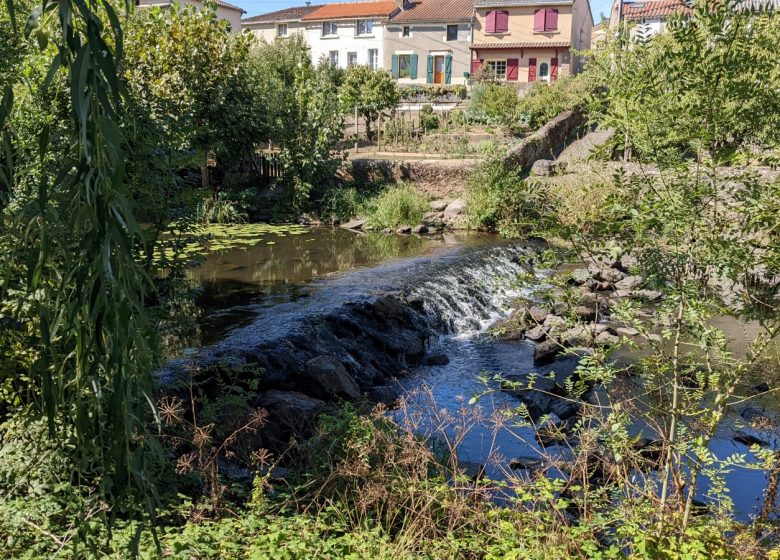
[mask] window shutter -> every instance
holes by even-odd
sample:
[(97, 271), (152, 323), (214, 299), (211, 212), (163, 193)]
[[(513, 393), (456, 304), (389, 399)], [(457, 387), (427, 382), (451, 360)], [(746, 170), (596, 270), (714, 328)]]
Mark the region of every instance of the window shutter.
[(537, 9), (534, 13), (534, 29), (533, 27), (534, 32), (543, 32), (545, 28), (545, 15), (546, 9)]
[(392, 74), (395, 79), (399, 79), (399, 58), (397, 54), (393, 54), (391, 60), (391, 66)]
[(495, 28), (497, 33), (504, 33), (508, 32), (508, 27), (509, 11), (498, 11), (496, 17)]
[(416, 80), (418, 76), (418, 55), (413, 53), (410, 57), (410, 77), (412, 80)]
[(558, 76), (558, 60), (557, 58), (553, 58), (552, 57), (551, 62), (550, 81), (556, 81)]
[(473, 59), (472, 62), (471, 67), (471, 71), (472, 77), (480, 72), (482, 68), (482, 60), (480, 59)]
[(545, 22), (544, 27), (545, 31), (553, 31), (557, 30), (558, 26), (558, 10), (552, 9), (545, 9)]
[(517, 81), (519, 73), (519, 59), (508, 59), (507, 64), (506, 79), (509, 81)]
[(536, 82), (536, 70), (537, 58), (529, 58), (528, 82)]
[(445, 57), (445, 84), (451, 84), (452, 72), (452, 56), (448, 54)]
[(496, 33), (496, 26), (497, 10), (487, 12), (486, 31), (488, 33)]
[(428, 55), (427, 60), (427, 72), (426, 83), (432, 84), (434, 80), (434, 58), (432, 55)]

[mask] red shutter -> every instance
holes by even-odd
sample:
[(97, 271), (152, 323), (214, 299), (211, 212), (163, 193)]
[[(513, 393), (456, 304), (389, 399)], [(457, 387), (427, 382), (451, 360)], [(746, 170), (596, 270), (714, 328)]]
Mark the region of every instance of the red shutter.
[(558, 59), (556, 58), (552, 58), (551, 60), (550, 81), (556, 81), (558, 76)]
[(507, 59), (507, 64), (506, 79), (509, 81), (517, 81), (519, 73), (519, 59)]
[(537, 9), (534, 13), (534, 32), (543, 32), (545, 27), (545, 15), (546, 9)]
[(486, 33), (495, 33), (496, 29), (497, 11), (490, 11), (487, 13), (486, 24)]
[(529, 58), (528, 82), (536, 82), (536, 68), (537, 58)]
[(471, 68), (471, 72), (472, 76), (476, 75), (481, 71), (482, 67), (482, 60), (480, 59), (473, 59), (472, 62)]
[(508, 32), (509, 11), (498, 11), (497, 13), (495, 27), (497, 33), (504, 33)]
[(544, 31), (553, 31), (557, 30), (558, 22), (558, 10), (552, 9), (545, 9), (545, 18)]

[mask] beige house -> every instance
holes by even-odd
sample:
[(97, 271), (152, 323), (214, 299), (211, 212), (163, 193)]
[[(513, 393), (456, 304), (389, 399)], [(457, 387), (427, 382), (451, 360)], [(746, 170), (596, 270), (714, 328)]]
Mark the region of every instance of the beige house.
[(398, 0), (399, 10), (387, 23), (384, 41), (384, 66), (391, 69), (399, 84), (465, 84), (470, 71), (472, 28), (471, 24), (473, 9), (472, 0), (422, 0), (410, 1)]
[[(241, 23), (241, 18), (245, 12), (242, 8), (221, 0), (216, 0), (217, 7), (216, 14), (219, 19), (226, 20), (230, 25), (232, 31), (236, 33), (240, 32), (242, 28)], [(171, 6), (174, 1), (178, 1), (182, 6), (189, 5), (193, 5), (201, 9), (204, 5), (201, 0), (136, 0), (134, 4), (138, 7), (156, 7), (167, 8)]]
[(283, 39), (296, 33), (305, 35), (307, 25), (302, 22), (302, 18), (317, 10), (321, 6), (305, 5), (306, 6), (293, 7), (243, 19), (241, 23), (243, 29), (248, 30), (258, 38), (270, 43), (278, 38)]
[(581, 62), (572, 51), (588, 50), (591, 45), (593, 19), (588, 0), (475, 0), (474, 37), (472, 47), (471, 69), (473, 74), (489, 71), (499, 79), (509, 82), (552, 82), (563, 76), (581, 71)]

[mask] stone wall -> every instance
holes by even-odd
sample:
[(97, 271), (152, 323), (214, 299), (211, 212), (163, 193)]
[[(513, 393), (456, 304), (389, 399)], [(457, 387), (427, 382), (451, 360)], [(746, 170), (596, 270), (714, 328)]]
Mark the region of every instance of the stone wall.
[(585, 118), (579, 110), (571, 110), (562, 113), (550, 121), (536, 132), (509, 150), (504, 158), (507, 165), (524, 169), (529, 169), (537, 159), (555, 159), (557, 151), (561, 149), (574, 132), (580, 128), (585, 122)]
[(416, 189), (433, 199), (448, 199), (457, 198), (465, 192), (467, 179), (472, 170), (479, 164), (479, 160), (469, 159), (429, 160), (411, 160), (399, 161), (368, 159), (357, 158), (347, 162), (342, 172), (343, 177), (348, 180), (354, 180), (360, 184), (365, 184), (373, 182), (388, 182), (392, 183), (407, 182), (413, 183)]

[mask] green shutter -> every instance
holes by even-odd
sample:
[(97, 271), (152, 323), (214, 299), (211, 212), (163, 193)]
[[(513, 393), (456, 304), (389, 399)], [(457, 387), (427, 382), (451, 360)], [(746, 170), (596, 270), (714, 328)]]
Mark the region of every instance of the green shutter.
[(445, 60), (445, 84), (451, 84), (452, 72), (452, 55), (446, 55)]
[(426, 82), (431, 85), (434, 81), (434, 58), (432, 55), (428, 55), (427, 60), (427, 77)]
[(412, 80), (416, 80), (418, 76), (418, 55), (413, 53), (410, 57), (410, 76)]
[(398, 55), (394, 54), (392, 57), (391, 62), (392, 74), (395, 79), (399, 79), (399, 62)]

